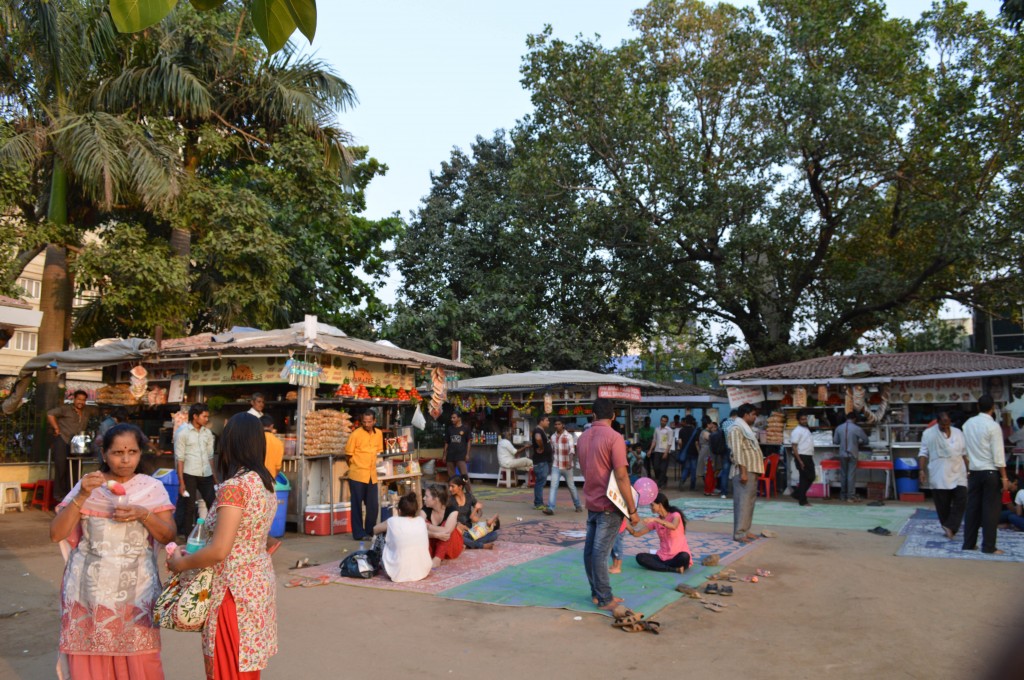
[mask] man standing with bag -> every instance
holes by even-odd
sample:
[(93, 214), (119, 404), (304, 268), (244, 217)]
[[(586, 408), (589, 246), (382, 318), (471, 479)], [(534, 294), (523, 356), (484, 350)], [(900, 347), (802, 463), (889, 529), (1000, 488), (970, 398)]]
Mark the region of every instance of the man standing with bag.
[(634, 526), (640, 521), (629, 482), (625, 441), (610, 425), (615, 412), (612, 402), (600, 397), (593, 404), (595, 421), (592, 427), (582, 434), (577, 444), (577, 454), (584, 477), (583, 496), (588, 513), (586, 538), (583, 554), (584, 565), (594, 604), (603, 609), (612, 610), (623, 599), (614, 597), (611, 588), (609, 572), (609, 559), (624, 515), (606, 495), (612, 479), (625, 503), (629, 522)]

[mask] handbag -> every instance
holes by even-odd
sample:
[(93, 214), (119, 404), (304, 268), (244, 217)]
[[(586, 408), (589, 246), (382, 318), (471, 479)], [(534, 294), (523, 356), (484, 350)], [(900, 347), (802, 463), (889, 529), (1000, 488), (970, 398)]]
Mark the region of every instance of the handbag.
[(174, 574), (155, 602), (153, 613), (153, 622), (162, 628), (184, 632), (197, 632), (202, 630), (209, 616), (211, 601), (211, 592), (214, 573), (212, 566), (199, 570), (193, 575)]

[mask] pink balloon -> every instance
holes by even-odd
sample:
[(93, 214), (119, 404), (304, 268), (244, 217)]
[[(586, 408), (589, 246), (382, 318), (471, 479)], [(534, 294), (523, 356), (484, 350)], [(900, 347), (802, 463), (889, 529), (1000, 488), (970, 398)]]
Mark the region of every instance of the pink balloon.
[(647, 505), (654, 501), (658, 494), (659, 490), (656, 482), (652, 479), (645, 477), (641, 477), (634, 482), (634, 487), (638, 494), (638, 503), (641, 505)]

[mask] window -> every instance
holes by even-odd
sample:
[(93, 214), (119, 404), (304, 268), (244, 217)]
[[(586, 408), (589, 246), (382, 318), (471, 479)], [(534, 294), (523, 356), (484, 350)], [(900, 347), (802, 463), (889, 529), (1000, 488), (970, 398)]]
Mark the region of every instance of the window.
[(37, 300), (40, 298), (41, 290), (41, 281), (27, 278), (18, 278), (17, 283), (24, 292), (24, 296), (29, 299)]
[(38, 333), (26, 331), (16, 331), (8, 346), (15, 350), (37, 353)]

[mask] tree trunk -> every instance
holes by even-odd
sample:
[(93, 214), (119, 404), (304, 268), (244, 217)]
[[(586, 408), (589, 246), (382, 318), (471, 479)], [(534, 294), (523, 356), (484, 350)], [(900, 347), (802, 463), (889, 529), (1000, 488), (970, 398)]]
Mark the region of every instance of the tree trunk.
[(171, 250), (175, 256), (187, 259), (190, 257), (190, 245), (191, 235), (188, 230), (174, 228), (171, 233), (169, 243)]
[[(73, 297), (67, 273), (67, 256), (64, 248), (52, 244), (47, 246), (40, 297), (40, 310), (43, 314), (38, 337), (38, 354), (67, 350), (68, 345), (66, 331), (68, 319), (72, 307)], [(37, 372), (36, 406), (42, 411), (48, 410), (60, 404), (63, 400), (57, 371), (52, 369)]]

